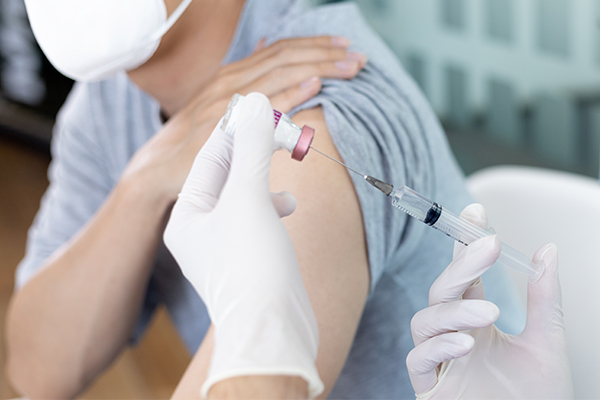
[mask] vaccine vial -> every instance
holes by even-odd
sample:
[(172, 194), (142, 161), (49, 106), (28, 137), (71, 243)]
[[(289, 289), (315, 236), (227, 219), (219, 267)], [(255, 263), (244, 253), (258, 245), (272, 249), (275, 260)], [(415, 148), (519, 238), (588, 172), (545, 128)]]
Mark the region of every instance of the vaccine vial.
[[(301, 128), (293, 123), (287, 115), (276, 110), (273, 110), (275, 123), (274, 140), (274, 151), (284, 149), (290, 152), (293, 159), (301, 162), (308, 152), (314, 137), (314, 129), (306, 125)], [(245, 97), (239, 94), (235, 94), (232, 98), (228, 106), (226, 113), (221, 121), (221, 129), (232, 136), (235, 132), (240, 107), (238, 107), (243, 101)]]

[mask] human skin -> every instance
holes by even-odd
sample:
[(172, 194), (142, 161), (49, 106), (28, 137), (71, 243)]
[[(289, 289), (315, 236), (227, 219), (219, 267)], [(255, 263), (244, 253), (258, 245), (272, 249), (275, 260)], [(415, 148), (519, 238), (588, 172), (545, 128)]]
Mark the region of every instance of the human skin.
[[(14, 386), (30, 398), (70, 398), (75, 396), (114, 360), (127, 343), (141, 307), (153, 264), (155, 251), (161, 238), (170, 208), (179, 192), (195, 156), (222, 115), (232, 94), (260, 91), (269, 97), (274, 108), (285, 112), (318, 93), (321, 77), (348, 79), (353, 78), (367, 61), (359, 55), (347, 54), (344, 41), (326, 37), (283, 41), (258, 51), (246, 60), (224, 67), (219, 66), (233, 36), (243, 0), (195, 0), (166, 35), (154, 56), (143, 66), (129, 73), (131, 79), (141, 88), (158, 100), (169, 121), (150, 141), (135, 154), (120, 180), (97, 213), (77, 234), (46, 261), (41, 271), (13, 296), (7, 319), (8, 372)], [(276, 153), (272, 159), (271, 182), (273, 192), (288, 190), (298, 199), (298, 210), (284, 221), (295, 247), (304, 281), (319, 324), (320, 344), (316, 364), (326, 389), (321, 397), (326, 397), (336, 381), (347, 357), (367, 296), (369, 281), (367, 254), (360, 207), (350, 179), (345, 170), (333, 166), (324, 159), (310, 153), (302, 163), (294, 162), (286, 153)], [(237, 388), (256, 387), (257, 397), (282, 397), (278, 388), (284, 388), (291, 397), (290, 387), (300, 387), (294, 395), (304, 395), (296, 377), (233, 378), (214, 386), (210, 396), (226, 397)], [(213, 332), (211, 328), (173, 397), (197, 398), (212, 355)], [(314, 146), (336, 157), (340, 157), (332, 141), (320, 108), (299, 112), (293, 120), (298, 125), (308, 124), (317, 130)], [(180, 1), (167, 0), (167, 7), (170, 13)]]

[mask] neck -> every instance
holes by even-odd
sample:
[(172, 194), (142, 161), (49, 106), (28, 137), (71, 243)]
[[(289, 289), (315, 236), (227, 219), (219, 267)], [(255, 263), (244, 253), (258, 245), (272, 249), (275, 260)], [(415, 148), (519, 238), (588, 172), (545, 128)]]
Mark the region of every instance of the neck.
[(194, 0), (173, 27), (164, 35), (156, 52), (145, 64), (134, 70), (127, 72), (131, 80), (159, 102), (164, 113), (170, 116), (178, 112), (200, 91), (206, 86), (217, 72), (227, 52), (233, 37), (244, 2), (244, 0)]

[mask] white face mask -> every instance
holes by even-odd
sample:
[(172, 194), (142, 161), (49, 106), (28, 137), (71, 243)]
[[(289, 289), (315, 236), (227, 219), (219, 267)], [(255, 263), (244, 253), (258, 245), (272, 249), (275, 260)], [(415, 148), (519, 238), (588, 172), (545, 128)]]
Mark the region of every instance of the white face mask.
[(36, 38), (41, 48), (54, 67), (65, 75), (73, 79), (83, 81), (99, 80), (110, 76), (120, 71), (135, 69), (147, 61), (155, 53), (162, 37), (178, 19), (193, 0), (184, 0), (168, 18), (164, 0), (25, 0), (29, 19)]

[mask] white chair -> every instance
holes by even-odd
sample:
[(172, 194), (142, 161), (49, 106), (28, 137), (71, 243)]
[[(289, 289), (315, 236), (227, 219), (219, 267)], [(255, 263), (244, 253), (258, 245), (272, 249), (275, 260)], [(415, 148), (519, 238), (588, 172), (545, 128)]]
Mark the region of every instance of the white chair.
[[(486, 207), (490, 224), (497, 232), (501, 240), (531, 257), (538, 248), (546, 243), (555, 242), (558, 247), (560, 274), (567, 339), (575, 389), (575, 396), (579, 399), (600, 399), (600, 188), (597, 180), (573, 174), (535, 168), (506, 166), (489, 168), (476, 173), (468, 178), (468, 185), (475, 199)], [(524, 303), (526, 298), (526, 277), (510, 271)]]

